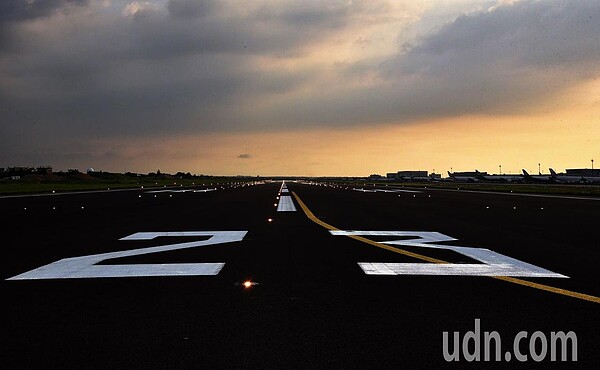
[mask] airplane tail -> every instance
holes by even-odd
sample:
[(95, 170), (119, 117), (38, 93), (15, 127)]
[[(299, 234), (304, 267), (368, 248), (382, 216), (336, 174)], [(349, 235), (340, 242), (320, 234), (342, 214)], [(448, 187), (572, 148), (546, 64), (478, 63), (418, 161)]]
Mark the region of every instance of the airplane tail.
[(550, 172), (552, 177), (555, 177), (557, 175), (555, 171), (551, 168), (549, 168)]
[(524, 175), (524, 176), (529, 177), (530, 176), (528, 172), (524, 169), (522, 169), (522, 171)]

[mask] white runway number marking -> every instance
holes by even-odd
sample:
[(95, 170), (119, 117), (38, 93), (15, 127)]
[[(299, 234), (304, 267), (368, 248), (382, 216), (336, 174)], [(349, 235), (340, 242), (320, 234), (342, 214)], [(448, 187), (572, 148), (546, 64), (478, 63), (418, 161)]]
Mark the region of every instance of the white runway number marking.
[(209, 240), (194, 241), (181, 243), (161, 245), (138, 249), (67, 258), (63, 259), (10, 278), (6, 280), (58, 279), (81, 278), (143, 277), (158, 276), (184, 276), (217, 275), (226, 263), (183, 263), (161, 264), (134, 264), (112, 265), (97, 265), (102, 261), (119, 258), (171, 251), (189, 248), (221, 244), (241, 241), (248, 231), (184, 231), (182, 232), (139, 232), (120, 239), (125, 241), (136, 240), (150, 240), (160, 237), (184, 237), (209, 236)]
[(438, 232), (404, 231), (355, 231), (331, 230), (331, 235), (338, 235), (383, 236), (411, 238), (407, 240), (392, 240), (382, 241), (382, 244), (451, 250), (480, 262), (473, 264), (452, 263), (442, 264), (418, 263), (389, 263), (359, 262), (358, 264), (367, 275), (453, 275), (480, 276), (506, 276), (567, 278), (567, 276), (518, 260), (484, 248), (444, 245), (435, 243), (450, 241), (458, 240)]

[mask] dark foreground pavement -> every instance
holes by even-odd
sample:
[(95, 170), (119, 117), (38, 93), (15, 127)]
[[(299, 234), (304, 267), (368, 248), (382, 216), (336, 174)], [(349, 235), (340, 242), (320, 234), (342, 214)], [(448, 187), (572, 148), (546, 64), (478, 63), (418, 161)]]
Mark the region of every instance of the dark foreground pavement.
[[(310, 220), (295, 199), (296, 212), (277, 212), (276, 204), (281, 182), (254, 186), (222, 189), (213, 192), (151, 193), (145, 190), (0, 199), (0, 206), (7, 219), (2, 225), (2, 368), (429, 368), (451, 365), (479, 367), (556, 367), (597, 368), (600, 363), (600, 303), (487, 277), (471, 276), (366, 275), (357, 262), (423, 262), (344, 236), (332, 236), (326, 228)], [(289, 187), (321, 221), (342, 230), (409, 231), (436, 231), (459, 240), (445, 244), (484, 248), (563, 274), (570, 278), (518, 278), (594, 297), (600, 296), (598, 265), (600, 254), (598, 227), (600, 201), (426, 190), (418, 193), (374, 193), (290, 183)], [(248, 231), (242, 241), (108, 260), (101, 264), (155, 264), (225, 262), (219, 275), (68, 279), (4, 280), (60, 259), (191, 241), (198, 237), (164, 237), (153, 240), (118, 240), (138, 232), (173, 232), (178, 231)], [(498, 331), (502, 341), (500, 361), (484, 361), (483, 347), (479, 361), (467, 362), (462, 351), (462, 339), (468, 331), (475, 331), (475, 319), (479, 319), (481, 343), (485, 332)], [(577, 361), (550, 361), (550, 347), (540, 363), (533, 360), (542, 356), (541, 336), (530, 350), (530, 340), (538, 330), (550, 339), (551, 332), (575, 332), (577, 339)], [(470, 259), (453, 252), (398, 245), (404, 250), (456, 263), (474, 263)], [(451, 352), (454, 331), (460, 334), (460, 360), (449, 364), (443, 357), (442, 332), (449, 332)], [(525, 362), (517, 361), (512, 340), (523, 330), (529, 335), (520, 341), (519, 353), (529, 356)], [(469, 342), (467, 353), (475, 353), (475, 340)], [(247, 280), (258, 283), (247, 289), (240, 284)], [(506, 361), (506, 352), (511, 352), (511, 361)], [(379, 242), (387, 238), (370, 237)]]

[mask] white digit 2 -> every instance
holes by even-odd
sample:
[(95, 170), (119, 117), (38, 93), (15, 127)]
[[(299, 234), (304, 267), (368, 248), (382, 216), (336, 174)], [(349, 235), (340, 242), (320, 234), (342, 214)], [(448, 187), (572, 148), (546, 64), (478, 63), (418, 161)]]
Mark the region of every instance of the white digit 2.
[(102, 261), (112, 259), (198, 247), (219, 244), (241, 241), (248, 231), (185, 231), (183, 232), (139, 232), (120, 239), (121, 240), (149, 240), (159, 237), (184, 237), (209, 236), (209, 240), (195, 241), (130, 250), (67, 258), (63, 259), (7, 279), (14, 280), (49, 279), (127, 277), (172, 276), (178, 276), (217, 275), (226, 263), (186, 263), (150, 264), (97, 265)]

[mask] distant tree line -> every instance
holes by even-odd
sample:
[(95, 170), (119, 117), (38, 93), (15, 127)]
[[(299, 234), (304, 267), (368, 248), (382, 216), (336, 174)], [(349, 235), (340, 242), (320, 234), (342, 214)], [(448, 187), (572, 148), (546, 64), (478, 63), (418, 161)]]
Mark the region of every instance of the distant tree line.
[(23, 176), (30, 174), (38, 174), (43, 175), (48, 174), (52, 174), (52, 167), (48, 166), (33, 167), (23, 166), (16, 166), (14, 167), (0, 168), (0, 177)]
[(104, 179), (113, 179), (121, 177), (154, 178), (189, 179), (207, 179), (216, 177), (214, 175), (194, 174), (187, 172), (180, 171), (173, 174), (161, 172), (160, 170), (143, 174), (133, 172), (117, 173), (113, 173), (100, 170), (88, 169), (85, 174), (79, 170), (73, 168), (62, 171), (53, 172), (52, 166), (41, 166), (37, 167), (27, 166), (13, 166), (15, 167), (0, 168), (0, 179), (7, 179), (12, 178), (17, 179), (29, 175), (54, 175), (67, 178), (85, 176), (86, 174), (90, 177)]

